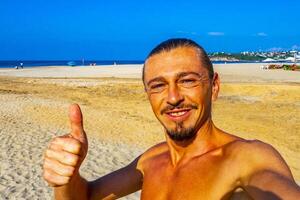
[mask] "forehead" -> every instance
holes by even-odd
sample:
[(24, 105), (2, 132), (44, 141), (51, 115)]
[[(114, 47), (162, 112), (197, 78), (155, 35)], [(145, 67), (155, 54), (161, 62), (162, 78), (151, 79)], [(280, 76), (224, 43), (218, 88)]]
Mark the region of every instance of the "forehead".
[(176, 74), (183, 72), (194, 72), (199, 73), (208, 72), (206, 68), (202, 66), (201, 60), (200, 59), (199, 52), (196, 48), (192, 47), (179, 47), (169, 51), (164, 51), (158, 54), (156, 54), (147, 59), (145, 66), (144, 76), (146, 81), (159, 76), (168, 77), (174, 76)]

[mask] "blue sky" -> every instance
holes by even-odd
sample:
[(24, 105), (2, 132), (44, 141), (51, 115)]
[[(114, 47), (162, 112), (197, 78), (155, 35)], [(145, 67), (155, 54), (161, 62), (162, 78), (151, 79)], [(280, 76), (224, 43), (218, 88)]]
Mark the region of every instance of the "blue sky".
[(173, 37), (185, 37), (193, 39), (201, 45), (209, 52), (222, 51), (231, 52), (269, 50), (277, 50), (300, 49), (300, 0), (274, 0), (216, 1), (212, 0), (202, 1), (198, 0), (192, 1), (164, 1), (160, 0), (144, 1), (140, 0), (110, 1), (92, 0), (88, 1), (70, 0), (53, 0), (49, 1), (41, 0), (0, 0), (0, 60), (25, 59), (63, 59), (67, 60), (71, 59), (126, 60), (143, 60), (151, 49), (163, 40)]

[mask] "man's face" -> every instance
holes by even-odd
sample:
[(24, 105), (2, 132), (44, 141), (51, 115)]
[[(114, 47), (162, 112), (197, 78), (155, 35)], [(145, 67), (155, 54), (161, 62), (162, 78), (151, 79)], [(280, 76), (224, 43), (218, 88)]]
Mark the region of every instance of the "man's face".
[(165, 128), (171, 139), (181, 141), (192, 138), (204, 122), (210, 117), (213, 81), (209, 79), (209, 73), (207, 69), (203, 67), (199, 57), (197, 49), (190, 47), (179, 47), (168, 52), (164, 52), (151, 56), (146, 62), (144, 76), (145, 87), (153, 110), (156, 116)]

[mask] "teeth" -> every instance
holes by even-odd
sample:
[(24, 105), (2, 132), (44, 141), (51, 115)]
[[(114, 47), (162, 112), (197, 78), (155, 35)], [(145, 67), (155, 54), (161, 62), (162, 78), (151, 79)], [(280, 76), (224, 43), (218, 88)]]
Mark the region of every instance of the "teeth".
[(175, 112), (169, 114), (172, 116), (180, 116), (186, 113), (186, 111), (182, 111), (180, 112)]

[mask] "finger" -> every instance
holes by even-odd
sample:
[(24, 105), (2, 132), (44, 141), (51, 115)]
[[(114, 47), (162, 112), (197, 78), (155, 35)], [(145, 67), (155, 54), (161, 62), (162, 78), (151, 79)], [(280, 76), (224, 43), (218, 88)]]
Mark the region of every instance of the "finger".
[(52, 148), (53, 146), (53, 149), (58, 148), (58, 149), (66, 151), (70, 153), (78, 155), (82, 154), (81, 149), (81, 143), (77, 140), (73, 138), (69, 137), (56, 137), (52, 142), (50, 146)]
[(59, 145), (53, 142), (52, 141), (49, 145), (48, 149), (54, 150), (58, 151), (62, 149), (63, 148)]
[(51, 170), (52, 169), (46, 169), (48, 170), (44, 170), (43, 176), (46, 181), (47, 181), (50, 186), (55, 187), (67, 184), (70, 181), (71, 177), (68, 177), (59, 175)]
[(72, 104), (69, 109), (69, 116), (71, 127), (71, 136), (80, 141), (81, 142), (85, 142), (86, 138), (86, 136), (83, 127), (83, 122), (82, 113), (80, 108), (78, 104)]
[(48, 158), (56, 160), (63, 164), (75, 167), (76, 166), (78, 162), (80, 157), (79, 156), (65, 151), (59, 150), (47, 149), (45, 153), (45, 156)]
[(75, 168), (71, 166), (65, 165), (61, 163), (56, 160), (51, 159), (47, 158), (44, 161), (44, 166), (43, 164), (44, 170), (50, 170), (54, 172), (59, 175), (69, 177), (73, 175), (75, 170)]
[(54, 138), (53, 137), (49, 144), (48, 148), (51, 149), (56, 150), (60, 150), (62, 149), (60, 145), (57, 144), (57, 140), (59, 140), (63, 138), (69, 138), (71, 137), (70, 134), (65, 134), (67, 135), (58, 136)]

